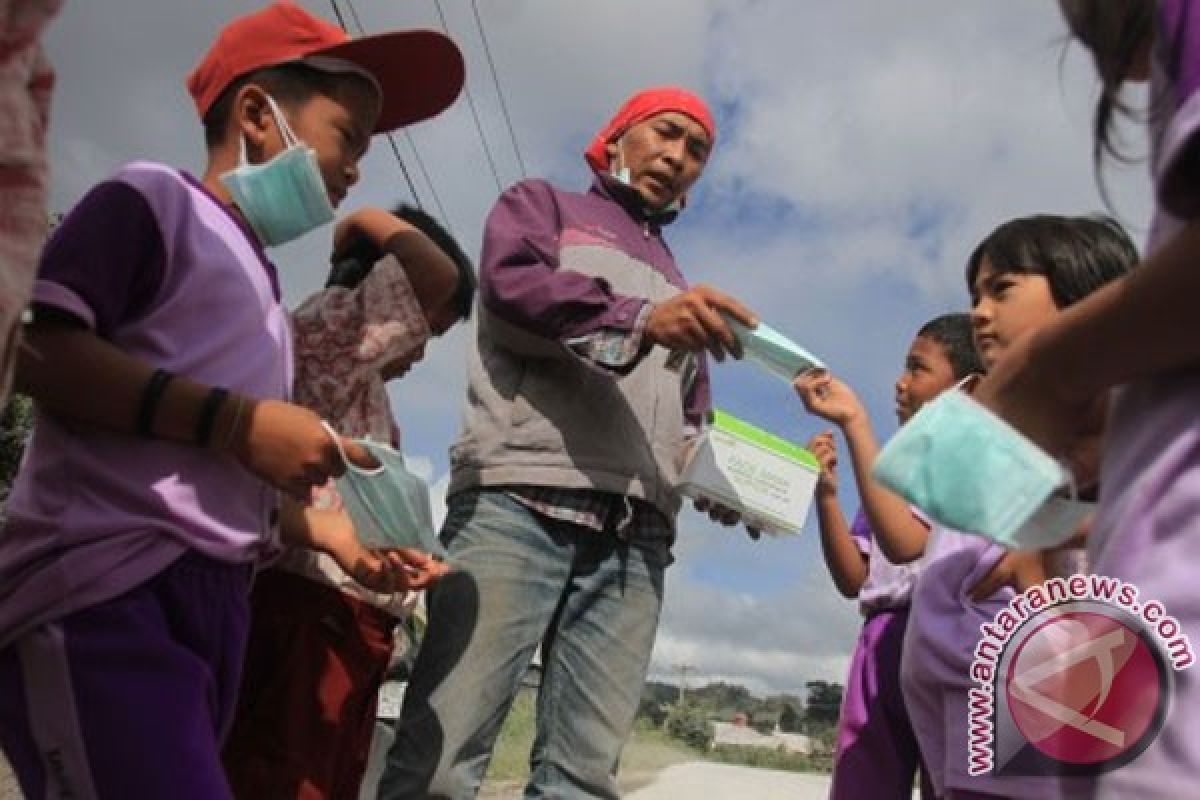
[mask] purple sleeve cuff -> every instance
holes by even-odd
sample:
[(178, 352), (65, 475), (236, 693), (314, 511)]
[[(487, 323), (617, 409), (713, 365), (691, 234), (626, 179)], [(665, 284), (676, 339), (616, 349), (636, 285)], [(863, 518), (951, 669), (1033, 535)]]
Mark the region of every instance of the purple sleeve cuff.
[(865, 555), (869, 553), (873, 536), (867, 516), (864, 510), (860, 509), (857, 513), (852, 522), (850, 529), (850, 534), (861, 553)]
[(566, 340), (565, 344), (580, 356), (600, 366), (620, 371), (631, 369), (649, 349), (644, 347), (645, 326), (654, 307), (649, 302), (643, 302), (641, 308), (636, 314), (632, 328), (625, 330), (610, 328)]
[(81, 297), (68, 287), (47, 280), (39, 279), (35, 283), (33, 293), (33, 302), (37, 305), (50, 306), (66, 312), (82, 321), (89, 328), (94, 329), (96, 322), (95, 316), (91, 308)]

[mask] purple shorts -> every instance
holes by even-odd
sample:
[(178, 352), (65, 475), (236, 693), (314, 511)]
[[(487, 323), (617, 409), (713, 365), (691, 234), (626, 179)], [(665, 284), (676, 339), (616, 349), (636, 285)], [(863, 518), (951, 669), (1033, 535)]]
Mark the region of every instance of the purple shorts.
[[(920, 763), (918, 746), (901, 693), (900, 678), (901, 651), (910, 609), (902, 608), (877, 612), (866, 618), (851, 661), (839, 724), (831, 800), (911, 798), (914, 779)], [(935, 797), (922, 770), (922, 797)]]
[(250, 566), (226, 564), (192, 553), (182, 557), (147, 582), (125, 594), (37, 628), (0, 653), (0, 742), (27, 797), (118, 798), (169, 797), (182, 800), (217, 800), (230, 797), (220, 758), (220, 743), (232, 720), (247, 630)]

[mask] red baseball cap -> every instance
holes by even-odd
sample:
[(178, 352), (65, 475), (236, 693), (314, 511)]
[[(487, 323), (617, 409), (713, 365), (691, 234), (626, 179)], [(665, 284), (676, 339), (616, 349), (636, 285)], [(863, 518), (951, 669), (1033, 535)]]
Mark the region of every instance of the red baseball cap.
[(187, 86), (202, 119), (227, 87), (237, 79), (253, 71), (292, 62), (308, 63), (317, 68), (338, 71), (338, 61), (373, 78), (381, 92), (381, 111), (374, 131), (385, 132), (435, 116), (455, 101), (464, 83), (465, 71), (462, 55), (452, 40), (438, 32), (426, 30), (395, 31), (352, 40), (341, 28), (313, 15), (293, 2), (276, 2), (261, 10), (238, 18), (227, 24), (187, 80)]
[(688, 90), (678, 87), (658, 87), (640, 91), (629, 98), (608, 123), (594, 138), (585, 151), (585, 158), (596, 172), (608, 171), (610, 161), (606, 145), (624, 134), (630, 127), (660, 113), (679, 112), (691, 117), (704, 128), (710, 139), (710, 144), (715, 144), (716, 134), (715, 123), (706, 103), (699, 97)]

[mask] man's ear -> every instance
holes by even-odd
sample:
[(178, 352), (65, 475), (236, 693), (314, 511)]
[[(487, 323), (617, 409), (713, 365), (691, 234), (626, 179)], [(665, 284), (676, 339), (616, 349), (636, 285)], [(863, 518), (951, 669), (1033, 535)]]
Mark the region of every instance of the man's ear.
[(255, 164), (263, 160), (267, 139), (272, 129), (279, 130), (265, 91), (255, 84), (247, 84), (239, 89), (234, 98), (230, 123), (235, 133), (246, 142), (248, 160)]
[(618, 159), (620, 149), (618, 144), (619, 138), (611, 140), (605, 145), (605, 151), (608, 157), (608, 161), (610, 166)]

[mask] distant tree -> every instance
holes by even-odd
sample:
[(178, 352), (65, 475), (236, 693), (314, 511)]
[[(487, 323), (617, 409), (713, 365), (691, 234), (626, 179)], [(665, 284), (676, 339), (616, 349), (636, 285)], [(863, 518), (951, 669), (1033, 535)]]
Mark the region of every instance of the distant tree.
[(808, 693), (805, 714), (805, 721), (811, 725), (835, 725), (838, 719), (842, 700), (843, 688), (840, 684), (823, 681), (811, 681), (805, 684)]
[(702, 710), (694, 707), (685, 706), (672, 708), (666, 718), (665, 726), (668, 734), (699, 750), (707, 750), (712, 737), (711, 729), (705, 714)]
[(32, 401), (26, 396), (13, 394), (0, 413), (0, 521), (4, 516), (3, 509), (23, 454), (26, 443), (32, 430), (34, 417)]
[(781, 731), (791, 733), (802, 732), (803, 726), (803, 716), (801, 712), (798, 708), (790, 703), (785, 703), (779, 717), (779, 727)]

